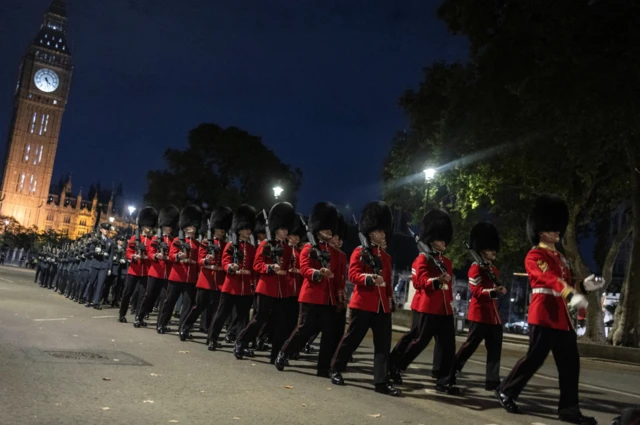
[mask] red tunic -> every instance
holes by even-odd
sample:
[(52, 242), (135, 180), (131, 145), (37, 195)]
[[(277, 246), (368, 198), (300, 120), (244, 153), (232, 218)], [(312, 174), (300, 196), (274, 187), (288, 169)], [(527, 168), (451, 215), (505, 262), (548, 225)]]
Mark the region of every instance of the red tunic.
[[(148, 273), (149, 276), (160, 279), (167, 279), (170, 273), (171, 265), (168, 260), (169, 252), (164, 252), (164, 260), (155, 260), (154, 257), (159, 251), (158, 246), (158, 240), (157, 236), (153, 236), (151, 244), (148, 253), (150, 266)], [(171, 247), (173, 237), (164, 234), (162, 238), (167, 245), (167, 246)]]
[(383, 287), (366, 285), (366, 277), (374, 273), (372, 268), (368, 265), (361, 261), (361, 255), (362, 247), (357, 247), (353, 252), (351, 257), (348, 276), (350, 281), (355, 285), (354, 290), (349, 305), (350, 309), (355, 309), (372, 312), (378, 312), (381, 305), (384, 313), (390, 313), (391, 311), (389, 302), (393, 295), (391, 272), (391, 259), (390, 255), (380, 248), (374, 247), (372, 249), (373, 254), (381, 259), (382, 268), (381, 273), (386, 285)]
[(140, 237), (141, 242), (146, 248), (146, 253), (143, 253), (143, 258), (139, 260), (134, 260), (132, 257), (137, 254), (135, 247), (135, 236), (132, 236), (127, 246), (126, 253), (126, 258), (130, 261), (130, 265), (128, 269), (128, 274), (136, 276), (148, 276), (149, 265), (148, 252), (150, 251), (150, 247), (152, 239), (142, 234)]
[[(486, 270), (480, 267), (477, 263), (473, 263), (468, 272), (469, 284), (472, 296), (469, 306), (468, 319), (475, 322), (499, 325), (501, 322), (497, 306), (497, 299), (492, 299), (490, 295), (490, 291), (495, 289), (496, 285), (489, 276)], [(497, 278), (499, 275), (499, 270), (493, 265), (490, 267)]]
[[(234, 295), (239, 295), (248, 296), (252, 295), (251, 285), (254, 280), (253, 266), (256, 250), (254, 246), (248, 242), (239, 241), (240, 248), (243, 253), (243, 258), (240, 270), (234, 273), (227, 272), (225, 277), (224, 283), (222, 287), (222, 292)], [(231, 253), (232, 242), (229, 242), (224, 249), (222, 261), (223, 269), (228, 272), (229, 265), (233, 264), (233, 257)], [(239, 273), (242, 271), (246, 271), (249, 274)]]
[[(430, 260), (424, 254), (420, 254), (414, 261), (412, 267), (412, 278), (414, 287), (422, 292), (415, 310), (421, 313), (441, 315), (453, 315), (452, 300), (453, 302), (452, 289), (452, 282), (446, 283), (449, 288), (435, 290), (432, 282), (442, 274), (439, 268)], [(452, 261), (439, 253), (434, 256), (443, 263), (448, 274), (452, 277)]]
[(215, 291), (219, 291), (224, 283), (225, 273), (222, 264), (222, 260), (224, 245), (220, 240), (214, 238), (213, 243), (221, 248), (216, 252), (212, 261), (206, 261), (205, 259), (208, 254), (209, 241), (205, 240), (200, 244), (198, 259), (198, 264), (200, 267), (200, 274), (199, 274), (196, 286), (198, 288)]
[(334, 273), (334, 278), (323, 278), (319, 281), (313, 281), (314, 272), (321, 269), (320, 261), (310, 258), (312, 250), (312, 246), (309, 242), (304, 246), (300, 255), (300, 270), (303, 278), (303, 282), (298, 301), (310, 304), (329, 305), (337, 305), (337, 296), (333, 280), (339, 275), (339, 258), (335, 250), (330, 250), (328, 244), (321, 242), (318, 247), (322, 251), (328, 251), (330, 255), (329, 269)]
[(302, 275), (300, 271), (300, 257), (302, 250), (296, 246), (292, 248), (292, 252), (289, 272), (287, 277), (289, 289), (289, 297), (293, 297), (298, 298), (303, 283), (303, 279)]
[(169, 280), (175, 282), (191, 283), (195, 284), (198, 278), (198, 274), (199, 270), (198, 265), (199, 243), (196, 239), (186, 238), (185, 242), (191, 248), (188, 252), (188, 258), (180, 259), (176, 256), (181, 251), (179, 238), (175, 238), (170, 246), (169, 259), (172, 264), (171, 270), (169, 276)]
[(525, 268), (528, 274), (532, 291), (531, 302), (528, 312), (528, 323), (561, 330), (569, 330), (573, 327), (567, 306), (561, 295), (564, 285), (557, 280), (562, 279), (572, 286), (571, 273), (568, 263), (562, 254), (539, 246), (530, 250), (525, 259)]
[(269, 265), (275, 264), (271, 256), (265, 256), (263, 251), (270, 249), (267, 247), (268, 243), (265, 239), (259, 245), (256, 252), (253, 265), (253, 269), (258, 276), (256, 289), (256, 293), (275, 298), (289, 298), (288, 269), (287, 265), (291, 262), (291, 247), (287, 244), (276, 240), (273, 243), (278, 246), (282, 246), (283, 254), (279, 261), (280, 268), (287, 274), (279, 275), (269, 271)]

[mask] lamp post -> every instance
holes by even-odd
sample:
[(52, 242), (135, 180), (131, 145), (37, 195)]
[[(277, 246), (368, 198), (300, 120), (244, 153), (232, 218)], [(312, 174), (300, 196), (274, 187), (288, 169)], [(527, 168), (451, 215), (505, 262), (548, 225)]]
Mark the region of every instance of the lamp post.
[(426, 190), (425, 212), (427, 209), (428, 211), (429, 203), (429, 194), (430, 184), (433, 179), (434, 179), (436, 172), (437, 171), (433, 168), (427, 168), (423, 170), (424, 176), (425, 174)]
[(275, 199), (279, 199), (280, 195), (282, 194), (284, 190), (283, 188), (279, 186), (275, 186), (273, 189), (274, 194), (275, 198)]
[(109, 222), (112, 223), (116, 220), (115, 219), (114, 217), (109, 217)]

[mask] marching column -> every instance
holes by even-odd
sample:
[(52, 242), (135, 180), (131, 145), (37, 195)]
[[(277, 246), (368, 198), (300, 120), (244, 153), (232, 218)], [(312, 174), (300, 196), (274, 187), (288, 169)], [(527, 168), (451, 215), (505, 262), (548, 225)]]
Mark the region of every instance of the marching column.
[(574, 287), (568, 260), (555, 249), (567, 227), (569, 219), (568, 207), (563, 199), (550, 195), (543, 195), (537, 199), (527, 222), (527, 232), (531, 243), (535, 246), (528, 253), (525, 259), (525, 266), (532, 289), (532, 295), (528, 313), (528, 321), (530, 325), (530, 343), (528, 353), (517, 362), (510, 374), (500, 385), (495, 394), (504, 409), (511, 413), (518, 413), (519, 409), (515, 402), (528, 382), (542, 365), (550, 352), (552, 353), (558, 370), (560, 393), (558, 412), (561, 421), (578, 424), (590, 425), (598, 423), (595, 418), (583, 416), (579, 407), (579, 380), (580, 360), (577, 345), (577, 337), (572, 321), (569, 309), (587, 308), (586, 292), (600, 289), (604, 284), (604, 280), (589, 276), (576, 287)]

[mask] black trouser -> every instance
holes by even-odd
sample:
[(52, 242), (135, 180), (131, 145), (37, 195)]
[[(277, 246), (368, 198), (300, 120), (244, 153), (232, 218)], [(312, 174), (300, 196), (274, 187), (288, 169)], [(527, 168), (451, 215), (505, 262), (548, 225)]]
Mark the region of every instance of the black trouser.
[[(238, 316), (237, 309), (234, 307), (231, 313), (227, 318), (225, 325), (227, 330), (226, 333), (227, 337), (233, 340), (235, 340), (239, 332), (243, 330), (244, 326), (241, 326), (240, 322), (244, 322), (245, 326), (248, 322), (248, 317), (246, 321), (240, 320)], [(254, 302), (254, 298), (252, 296), (252, 303)], [(249, 313), (247, 311), (247, 316)]]
[(392, 326), (391, 313), (385, 313), (380, 311), (376, 313), (357, 309), (351, 309), (351, 316), (349, 326), (344, 336), (340, 342), (332, 360), (331, 367), (339, 372), (343, 372), (346, 368), (347, 364), (353, 353), (358, 347), (370, 329), (373, 331), (374, 352), (374, 384), (383, 384), (388, 382), (388, 374), (389, 352), (391, 348), (391, 342)]
[(112, 288), (117, 277), (117, 271), (114, 275), (114, 273), (112, 269), (112, 274), (108, 276), (107, 277), (104, 283), (103, 293), (102, 291), (101, 299), (104, 304), (108, 303), (109, 296), (111, 289)]
[(207, 341), (210, 343), (216, 344), (223, 327), (227, 319), (235, 308), (236, 314), (237, 324), (243, 328), (247, 325), (249, 314), (253, 300), (253, 295), (234, 295), (223, 292), (220, 299), (216, 313), (209, 331)]
[(500, 366), (503, 331), (502, 324), (488, 324), (471, 321), (467, 340), (460, 348), (456, 354), (454, 371), (461, 371), (467, 361), (473, 354), (484, 339), (487, 352), (486, 373), (486, 383), (496, 383), (500, 381)]
[(445, 384), (450, 383), (450, 377), (453, 370), (455, 350), (455, 333), (453, 316), (421, 313), (417, 331), (417, 335), (411, 331), (403, 336), (391, 353), (390, 358), (390, 365), (399, 370), (404, 371), (420, 354), (428, 345), (433, 337), (437, 335), (438, 341), (441, 345), (442, 349), (442, 354), (440, 366), (436, 376), (439, 384)]
[(205, 313), (201, 319), (200, 327), (208, 330), (207, 324), (211, 325), (213, 317), (218, 307), (221, 296), (221, 292), (218, 290), (210, 290), (201, 288), (197, 288), (195, 303), (192, 307), (182, 325), (181, 330), (188, 331), (203, 312)]
[(169, 323), (174, 309), (178, 300), (182, 295), (181, 311), (180, 315), (179, 326), (181, 327), (195, 302), (196, 291), (196, 287), (195, 283), (169, 281), (166, 299), (162, 307), (158, 318), (157, 327), (166, 327)]
[(46, 287), (46, 283), (51, 269), (47, 268), (46, 269), (42, 269), (40, 274), (39, 276), (40, 282), (40, 286), (42, 287)]
[(129, 273), (125, 281), (125, 286), (120, 306), (119, 315), (121, 318), (126, 316), (132, 296), (137, 289), (141, 287), (143, 292), (146, 285), (147, 276), (136, 276)]
[(289, 337), (296, 328), (298, 324), (299, 309), (299, 305), (297, 297), (289, 297), (284, 300), (285, 319), (284, 324), (284, 330), (286, 337)]
[(81, 275), (81, 287), (79, 293), (79, 297), (85, 301), (89, 301), (86, 298), (85, 300), (84, 295), (87, 287), (89, 283), (90, 270), (88, 269), (83, 271)]
[[(84, 292), (84, 298), (88, 303), (92, 301), (94, 305), (99, 305), (101, 301), (104, 284), (107, 276), (108, 269), (102, 269), (92, 268), (89, 275), (89, 280), (86, 288)], [(92, 300), (93, 295), (93, 302)]]
[(35, 274), (34, 283), (39, 283), (39, 276), (41, 272), (41, 267), (37, 266), (36, 267)]
[(125, 284), (126, 278), (127, 275), (119, 274), (116, 278), (113, 286), (112, 287), (112, 303), (114, 303), (119, 302), (122, 296)]
[(136, 320), (141, 321), (151, 312), (163, 288), (167, 288), (168, 284), (168, 280), (150, 276), (148, 278), (144, 295), (136, 316)]
[(286, 299), (276, 298), (261, 294), (257, 294), (257, 307), (253, 318), (245, 328), (240, 333), (236, 341), (236, 345), (246, 349), (249, 342), (254, 341), (260, 332), (270, 319), (273, 321), (274, 333), (272, 341), (271, 356), (271, 360), (275, 360), (288, 335), (285, 333), (286, 329)]
[[(293, 354), (297, 354), (312, 335), (322, 332), (317, 368), (318, 371), (325, 371), (330, 368), (332, 357), (338, 346), (340, 341), (337, 324), (342, 316), (336, 309), (335, 305), (327, 305), (304, 303), (299, 303), (299, 317), (298, 324), (284, 344), (281, 351), (288, 357)], [(344, 321), (341, 328), (344, 329)]]
[(509, 375), (500, 386), (499, 391), (516, 400), (528, 382), (539, 368), (543, 365), (549, 353), (552, 353), (557, 367), (560, 391), (559, 409), (578, 407), (578, 388), (580, 369), (580, 360), (577, 345), (577, 336), (574, 330), (564, 331), (536, 325), (531, 325), (529, 332), (529, 348), (527, 354), (518, 361)]

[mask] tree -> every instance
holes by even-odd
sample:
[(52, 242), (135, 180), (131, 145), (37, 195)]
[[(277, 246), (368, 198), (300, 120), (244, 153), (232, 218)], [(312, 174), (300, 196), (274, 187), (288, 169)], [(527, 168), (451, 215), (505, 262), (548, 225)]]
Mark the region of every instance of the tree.
[[(602, 53), (619, 41), (620, 34), (611, 35), (610, 21), (597, 14), (584, 2), (559, 2), (524, 0), (496, 0), (478, 3), (471, 0), (446, 0), (437, 11), (451, 31), (467, 36), (470, 43), (470, 58), (466, 64), (434, 64), (425, 70), (425, 80), (416, 91), (408, 91), (400, 100), (410, 120), (411, 129), (396, 140), (384, 171), (386, 197), (401, 203), (409, 195), (424, 192), (424, 183), (397, 184), (420, 172), (426, 162), (443, 165), (436, 183), (449, 194), (446, 205), (463, 220), (465, 230), (477, 220), (491, 213), (507, 243), (500, 257), (521, 261), (528, 246), (523, 234), (526, 217), (532, 198), (543, 193), (556, 193), (564, 197), (570, 206), (570, 222), (564, 238), (564, 249), (578, 279), (589, 274), (579, 250), (579, 234), (595, 218), (611, 213), (613, 208), (629, 197), (629, 165), (614, 166), (627, 150), (617, 116), (628, 117), (627, 101), (636, 104), (635, 94), (622, 101), (617, 97), (621, 77), (636, 87), (638, 76), (622, 71), (613, 78), (610, 63), (601, 64)], [(591, 294), (588, 315), (588, 338), (598, 342), (605, 341), (599, 294)], [(605, 257), (616, 259), (620, 244), (613, 244)], [(617, 57), (607, 53), (606, 58), (617, 62), (634, 61), (623, 55)]]
[(269, 207), (274, 201), (272, 188), (277, 184), (284, 188), (284, 199), (295, 204), (296, 194), (300, 187), (302, 178), (301, 170), (284, 163), (269, 149), (263, 144), (261, 139), (235, 127), (222, 128), (215, 124), (203, 124), (189, 132), (188, 146), (185, 150), (167, 149), (164, 154), (167, 165), (167, 169), (149, 171), (148, 176), (149, 183), (145, 201), (159, 208), (169, 204), (174, 204), (179, 207), (189, 204), (226, 205), (235, 206), (245, 202), (260, 207)]

